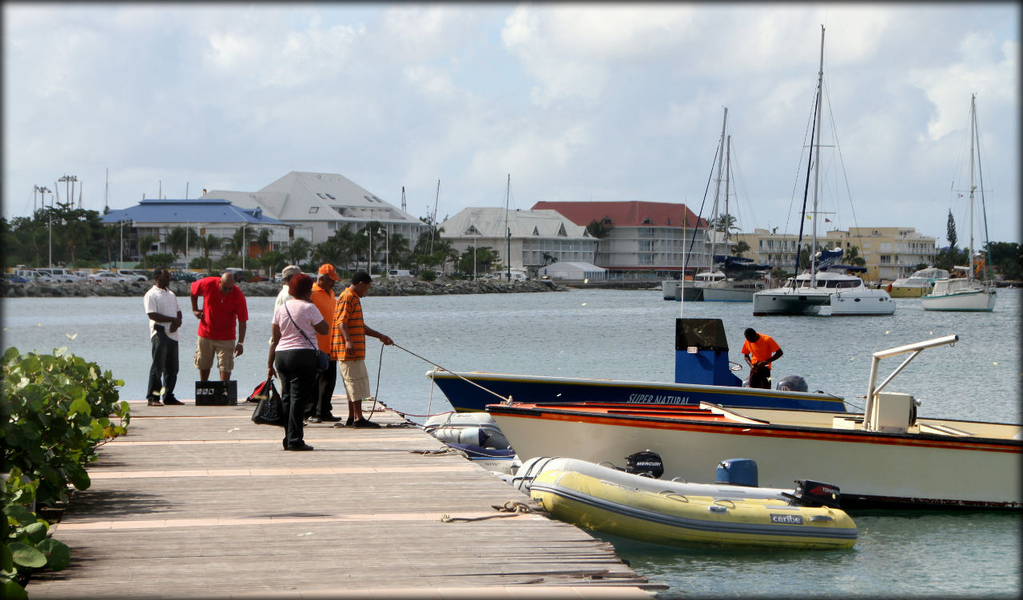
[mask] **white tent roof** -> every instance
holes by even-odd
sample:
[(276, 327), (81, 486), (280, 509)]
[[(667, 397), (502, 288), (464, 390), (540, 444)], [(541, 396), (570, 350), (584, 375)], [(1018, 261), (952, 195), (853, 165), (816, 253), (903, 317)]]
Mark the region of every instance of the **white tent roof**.
[(241, 207), (248, 208), (259, 207), (277, 219), (290, 222), (303, 221), (349, 220), (363, 222), (375, 220), (384, 223), (400, 222), (421, 225), (420, 220), (390, 204), (340, 174), (300, 172), (293, 171), (255, 192), (209, 190), (202, 198), (224, 198)]
[(540, 276), (546, 275), (552, 277), (570, 279), (581, 279), (589, 277), (601, 278), (606, 274), (607, 269), (589, 263), (581, 262), (558, 262), (545, 266), (538, 270)]

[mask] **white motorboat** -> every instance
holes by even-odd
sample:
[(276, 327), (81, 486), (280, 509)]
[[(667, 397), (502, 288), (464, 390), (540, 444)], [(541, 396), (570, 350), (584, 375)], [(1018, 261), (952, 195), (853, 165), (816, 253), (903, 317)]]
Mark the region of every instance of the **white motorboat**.
[(949, 274), (947, 270), (934, 267), (928, 267), (928, 268), (917, 270), (909, 276), (897, 279), (889, 285), (887, 290), (892, 298), (901, 298), (905, 297), (916, 298), (920, 297), (928, 293), (933, 286), (934, 282), (940, 279), (948, 278)]
[[(729, 408), (703, 402), (698, 407), (585, 403), (544, 404), (515, 402), (489, 405), (488, 410), (520, 456), (566, 456), (597, 463), (617, 460), (643, 449), (679, 459), (664, 461), (664, 476), (700, 481), (704, 476), (704, 466), (734, 456), (753, 457), (758, 462), (760, 483), (768, 487), (784, 487), (801, 478), (832, 482), (840, 488), (842, 509), (963, 509), (1022, 510), (1021, 461), (1023, 454), (1023, 425), (917, 417), (917, 401), (909, 394), (881, 393), (890, 381), (923, 349), (956, 342), (954, 335), (873, 353), (865, 413), (859, 414), (793, 410)], [(878, 364), (882, 358), (911, 354), (882, 384), (877, 384)]]
[(970, 214), (970, 233), (969, 254), (971, 265), (964, 267), (953, 267), (957, 270), (965, 270), (965, 278), (947, 278), (936, 280), (930, 293), (922, 297), (923, 310), (940, 311), (992, 312), (995, 306), (996, 292), (991, 281), (982, 282), (975, 279), (975, 271), (979, 266), (982, 270), (985, 263), (983, 259), (977, 261), (974, 252), (973, 221), (973, 209), (976, 186), (974, 184), (974, 143), (977, 138), (976, 121), (975, 94), (971, 99), (970, 128), (970, 179), (969, 192)]

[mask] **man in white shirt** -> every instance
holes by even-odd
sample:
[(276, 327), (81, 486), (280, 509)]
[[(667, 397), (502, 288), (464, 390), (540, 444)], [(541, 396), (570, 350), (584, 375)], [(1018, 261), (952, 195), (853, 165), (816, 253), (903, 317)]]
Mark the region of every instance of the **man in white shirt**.
[(170, 270), (161, 267), (154, 270), (155, 285), (144, 295), (144, 307), (148, 316), (152, 351), (152, 361), (146, 398), (149, 406), (176, 405), (184, 404), (173, 396), (179, 367), (178, 354), (178, 330), (182, 323), (182, 316), (176, 296), (169, 288)]

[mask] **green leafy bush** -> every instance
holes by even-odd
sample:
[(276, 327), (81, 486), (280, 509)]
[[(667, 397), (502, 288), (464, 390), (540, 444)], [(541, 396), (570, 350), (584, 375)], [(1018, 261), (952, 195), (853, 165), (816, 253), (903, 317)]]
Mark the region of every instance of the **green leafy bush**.
[(0, 495), (4, 502), (4, 518), (0, 519), (0, 588), (3, 598), (12, 600), (28, 597), (24, 587), (31, 570), (47, 567), (54, 571), (65, 569), (70, 561), (70, 551), (65, 544), (47, 536), (49, 525), (46, 521), (37, 517), (33, 510), (35, 503), (35, 493), (38, 481), (24, 477), (20, 469), (14, 468), (6, 479), (0, 479)]
[(420, 272), (418, 276), (422, 281), (432, 281), (436, 280), (437, 276), (436, 272), (432, 270), (427, 269)]
[(96, 459), (98, 446), (126, 432), (130, 417), (129, 403), (119, 400), (118, 388), (124, 381), (113, 379), (109, 371), (101, 371), (98, 365), (67, 353), (65, 348), (57, 349), (50, 355), (32, 353), (21, 354), (14, 348), (7, 348), (2, 357), (2, 401), (0, 405), (0, 472), (8, 475), (0, 490), (5, 518), (0, 520), (0, 584), (4, 598), (24, 597), (23, 583), (32, 569), (48, 566), (54, 571), (67, 565), (68, 557), (66, 545), (47, 538), (48, 523), (36, 515), (36, 505), (50, 507), (69, 501), (71, 489), (85, 490), (91, 485), (85, 466)]

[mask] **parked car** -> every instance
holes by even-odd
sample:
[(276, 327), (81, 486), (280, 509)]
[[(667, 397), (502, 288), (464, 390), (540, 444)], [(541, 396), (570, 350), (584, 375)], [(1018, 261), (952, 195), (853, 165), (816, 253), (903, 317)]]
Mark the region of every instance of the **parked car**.
[(111, 283), (128, 283), (136, 280), (110, 271), (100, 271), (90, 276), (90, 281), (94, 283), (106, 284)]
[(265, 276), (261, 275), (255, 275), (250, 278), (247, 281), (252, 283), (266, 281), (270, 281), (268, 280), (270, 279)]
[(11, 283), (28, 283), (29, 279), (17, 274), (11, 274), (5, 273), (4, 276), (7, 281)]
[(148, 277), (136, 270), (126, 269), (119, 269), (115, 272), (119, 275), (125, 278), (126, 281), (133, 282), (144, 282), (148, 281)]
[(171, 271), (171, 281), (182, 281), (190, 283), (199, 280), (199, 275), (190, 271)]
[(48, 283), (75, 282), (76, 278), (69, 269), (62, 268), (40, 268), (35, 270), (39, 275), (39, 281)]

